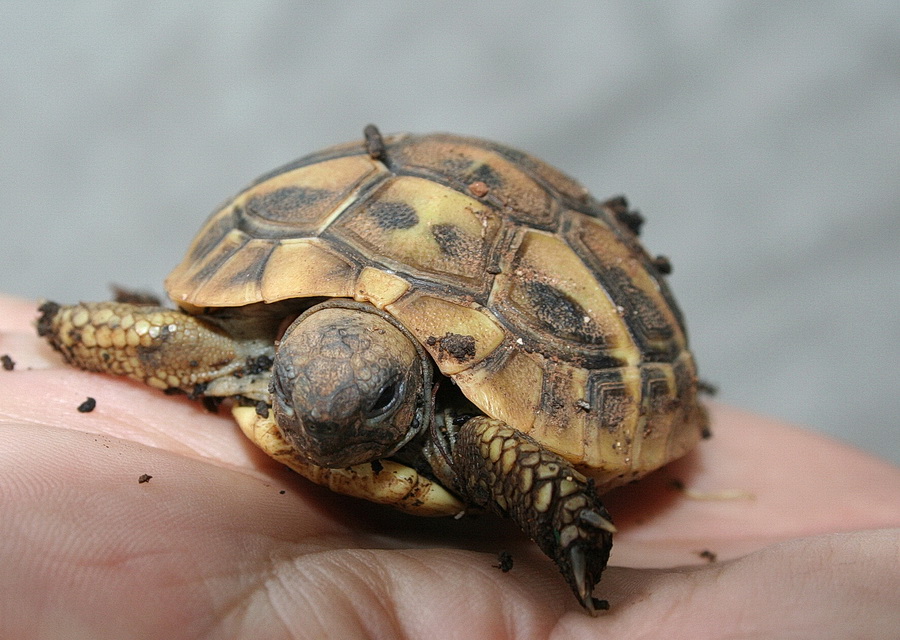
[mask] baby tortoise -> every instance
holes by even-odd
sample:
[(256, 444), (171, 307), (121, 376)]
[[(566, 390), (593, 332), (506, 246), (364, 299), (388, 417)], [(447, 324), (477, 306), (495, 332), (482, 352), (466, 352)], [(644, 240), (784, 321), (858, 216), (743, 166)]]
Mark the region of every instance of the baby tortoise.
[(513, 519), (558, 566), (580, 602), (591, 614), (600, 603), (591, 594), (606, 564), (615, 530), (598, 494), (635, 479), (688, 452), (707, 428), (707, 415), (697, 398), (698, 380), (681, 315), (665, 282), (669, 262), (648, 256), (636, 239), (642, 219), (621, 197), (599, 203), (571, 178), (529, 155), (495, 143), (446, 134), (382, 136), (370, 125), (363, 140), (326, 149), (262, 176), (209, 218), (165, 284), (176, 311), (138, 301), (43, 306), (38, 330), (73, 366), (130, 377), (166, 391), (179, 390), (208, 401), (230, 398), (240, 427), (261, 448), (307, 477), (334, 490), (425, 515), (456, 515), (468, 507), (486, 509)]

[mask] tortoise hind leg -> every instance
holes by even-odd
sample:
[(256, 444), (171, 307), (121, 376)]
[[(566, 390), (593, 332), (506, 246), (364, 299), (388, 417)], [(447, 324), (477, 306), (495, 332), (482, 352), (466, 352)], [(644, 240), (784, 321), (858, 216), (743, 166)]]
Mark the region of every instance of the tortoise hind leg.
[(592, 614), (606, 604), (591, 597), (592, 591), (607, 563), (615, 529), (591, 482), (563, 458), (540, 445), (532, 438), (498, 420), (480, 416), (471, 419), (461, 426), (453, 443), (449, 463), (455, 475), (457, 488), (466, 499), (513, 519), (558, 566), (581, 604)]

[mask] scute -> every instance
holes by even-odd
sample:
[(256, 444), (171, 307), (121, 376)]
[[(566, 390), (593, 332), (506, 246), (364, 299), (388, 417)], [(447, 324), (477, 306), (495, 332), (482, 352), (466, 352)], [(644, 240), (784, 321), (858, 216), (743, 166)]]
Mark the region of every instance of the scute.
[(328, 235), (346, 243), (370, 259), (436, 282), (444, 281), (460, 287), (481, 289), (483, 276), (500, 223), (500, 216), (484, 204), (453, 189), (420, 177), (400, 176), (389, 180), (334, 223), (328, 231)]
[(642, 252), (633, 251), (610, 226), (599, 220), (585, 216), (573, 216), (564, 233), (565, 240), (582, 256), (603, 289), (619, 310), (644, 358), (672, 357), (687, 346), (684, 331), (679, 317), (673, 312), (673, 306), (666, 297), (665, 283), (650, 275), (647, 256)]
[(395, 316), (421, 343), (438, 365), (483, 412), (527, 433), (573, 462), (604, 488), (627, 482), (686, 452), (699, 438), (707, 419), (696, 398), (697, 378), (680, 313), (659, 271), (636, 239), (637, 225), (623, 198), (598, 203), (576, 181), (532, 156), (492, 142), (444, 134), (422, 135), (384, 136), (385, 151), (371, 158), (364, 142), (348, 143), (310, 155), (263, 176), (211, 216), (166, 284), (173, 300), (187, 309), (232, 307), (297, 298), (344, 297), (369, 302)]
[(389, 312), (400, 320), (419, 340), (434, 359), (444, 375), (452, 376), (481, 362), (497, 348), (507, 335), (490, 312), (475, 305), (467, 306), (461, 302), (453, 302), (437, 296), (415, 292), (386, 307)]
[[(559, 203), (525, 171), (520, 163), (512, 162), (497, 151), (502, 148), (510, 154), (511, 150), (494, 145), (454, 136), (438, 134), (424, 138), (411, 138), (390, 152), (397, 163), (422, 171), (440, 180), (449, 181), (456, 189), (467, 189), (472, 183), (483, 182), (489, 190), (485, 200), (496, 204), (505, 210), (506, 214), (523, 223), (539, 227), (548, 227), (553, 225), (560, 212)], [(542, 163), (531, 158), (533, 167)]]
[(549, 353), (546, 345), (555, 345), (555, 351), (573, 354), (578, 353), (594, 363), (602, 361), (602, 366), (633, 364), (641, 357), (635, 348), (625, 321), (616, 305), (598, 281), (596, 275), (573, 249), (558, 236), (525, 228), (518, 248), (501, 274), (497, 276), (491, 296), (491, 305), (506, 322), (534, 348)]
[(261, 284), (261, 299), (269, 303), (292, 298), (313, 297), (347, 297), (352, 295), (352, 284), (358, 268), (356, 264), (325, 242), (317, 238), (297, 238), (280, 241), (272, 252), (266, 264)]
[(295, 237), (299, 235), (318, 235), (341, 210), (353, 202), (357, 189), (383, 169), (366, 156), (350, 156), (326, 161), (292, 170), (276, 176), (248, 190), (235, 199), (234, 206), (243, 211), (242, 222), (245, 228), (249, 227), (254, 235), (278, 237)]

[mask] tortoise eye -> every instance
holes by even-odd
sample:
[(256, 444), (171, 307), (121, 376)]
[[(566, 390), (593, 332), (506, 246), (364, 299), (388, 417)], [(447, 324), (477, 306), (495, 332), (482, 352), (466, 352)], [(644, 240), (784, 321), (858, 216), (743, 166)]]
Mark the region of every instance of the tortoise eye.
[(398, 404), (398, 400), (402, 395), (402, 384), (398, 381), (394, 381), (384, 387), (378, 397), (367, 412), (367, 417), (371, 419), (380, 417), (386, 414)]

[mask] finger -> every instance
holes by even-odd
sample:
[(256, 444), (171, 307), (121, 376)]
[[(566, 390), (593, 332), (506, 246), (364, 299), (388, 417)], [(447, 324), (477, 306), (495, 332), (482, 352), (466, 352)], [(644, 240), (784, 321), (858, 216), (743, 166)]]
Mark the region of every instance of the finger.
[[(313, 507), (289, 480), (280, 484), (121, 439), (75, 431), (20, 424), (0, 427), (0, 493), (3, 516), (0, 523), (0, 638), (49, 637), (53, 625), (78, 620), (78, 637), (201, 637), (241, 612), (269, 571), (273, 556), (301, 555), (333, 545), (352, 544), (353, 534), (327, 511)], [(268, 609), (267, 616), (276, 621), (278, 616)], [(145, 473), (150, 481), (138, 482)]]
[[(45, 425), (116, 437), (171, 451), (182, 455), (250, 469), (270, 469), (277, 466), (243, 437), (230, 415), (223, 411), (221, 415), (211, 414), (200, 405), (181, 397), (173, 397), (128, 381), (69, 369), (28, 371), (18, 369), (11, 372), (0, 372), (4, 383), (0, 391), (0, 420)], [(89, 412), (82, 413), (77, 409), (89, 397), (95, 399), (95, 407)]]
[(666, 637), (745, 637), (888, 638), (900, 627), (900, 600), (896, 588), (896, 577), (900, 572), (900, 529), (887, 529), (840, 534), (830, 534), (780, 543), (731, 562), (704, 568), (672, 571), (611, 568), (603, 578), (611, 611), (595, 622), (569, 617), (563, 619), (559, 628), (560, 637), (612, 637), (658, 637), (661, 629)]

